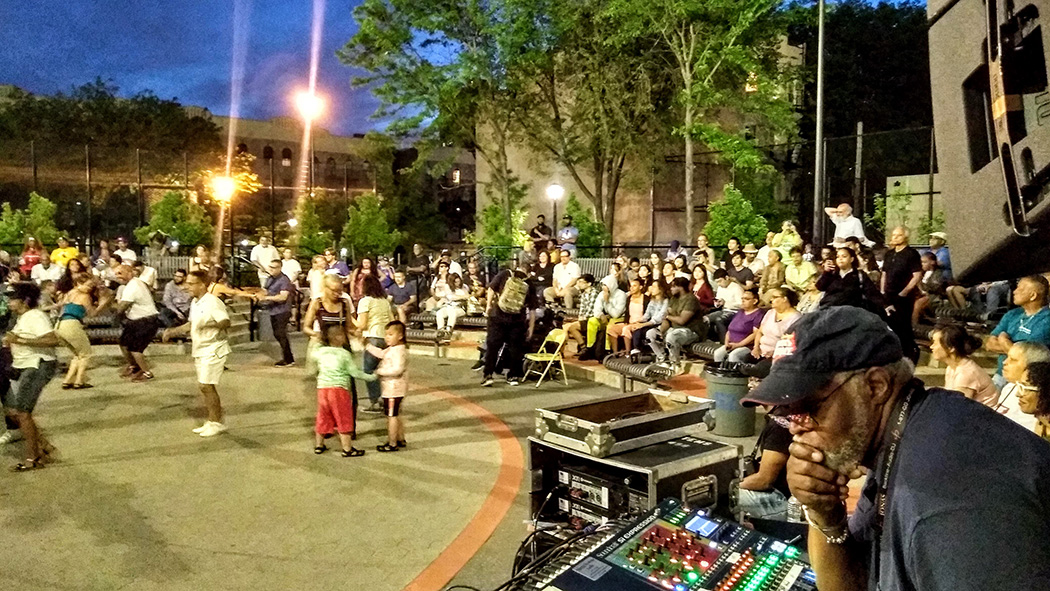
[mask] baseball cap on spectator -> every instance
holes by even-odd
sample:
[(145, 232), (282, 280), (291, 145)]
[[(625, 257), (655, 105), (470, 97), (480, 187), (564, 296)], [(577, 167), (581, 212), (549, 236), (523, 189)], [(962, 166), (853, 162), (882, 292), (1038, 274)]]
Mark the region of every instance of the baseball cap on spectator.
[(838, 373), (891, 364), (903, 358), (903, 350), (897, 337), (882, 319), (869, 311), (849, 306), (835, 306), (804, 315), (782, 336), (775, 346), (770, 374), (742, 401), (748, 405), (758, 404), (778, 406), (793, 404), (819, 392)]
[(933, 237), (938, 238), (943, 241), (947, 241), (947, 236), (945, 232), (941, 232), (940, 231), (936, 232), (931, 232), (929, 237)]

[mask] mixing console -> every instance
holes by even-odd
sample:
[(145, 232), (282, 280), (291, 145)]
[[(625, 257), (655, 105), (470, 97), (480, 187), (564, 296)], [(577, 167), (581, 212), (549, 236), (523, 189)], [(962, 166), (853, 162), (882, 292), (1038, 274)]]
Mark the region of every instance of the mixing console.
[(552, 578), (545, 591), (593, 591), (614, 589), (626, 591), (661, 589), (677, 591), (814, 591), (816, 587), (815, 575), (799, 548), (748, 529), (735, 522), (711, 516), (702, 510), (688, 511), (675, 499), (668, 499)]

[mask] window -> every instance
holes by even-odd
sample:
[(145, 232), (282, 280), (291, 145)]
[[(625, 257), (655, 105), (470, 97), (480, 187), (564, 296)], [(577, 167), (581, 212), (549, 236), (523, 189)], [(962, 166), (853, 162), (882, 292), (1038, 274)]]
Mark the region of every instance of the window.
[(274, 158), (274, 149), (270, 146), (265, 146), (263, 150), (263, 158), (266, 160), (270, 160)]
[(461, 172), (459, 168), (456, 168), (451, 171), (451, 182), (455, 185), (459, 185), (461, 181)]
[(289, 167), (292, 165), (292, 151), (288, 148), (284, 148), (282, 151), (282, 166)]

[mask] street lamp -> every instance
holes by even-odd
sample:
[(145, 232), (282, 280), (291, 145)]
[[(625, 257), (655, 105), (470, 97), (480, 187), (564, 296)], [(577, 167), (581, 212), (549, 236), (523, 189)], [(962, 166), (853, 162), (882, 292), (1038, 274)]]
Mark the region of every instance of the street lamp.
[(312, 124), (322, 113), (324, 109), (324, 100), (320, 97), (311, 91), (300, 91), (295, 98), (296, 106), (304, 120), (304, 139), (309, 143), (308, 194), (312, 196), (314, 183), (314, 148), (312, 138)]
[(298, 220), (294, 218), (290, 218), (287, 222), (288, 226), (291, 228), (295, 228), (298, 224)]
[(556, 183), (553, 183), (546, 188), (546, 196), (553, 202), (553, 215), (552, 222), (557, 229), (558, 218), (557, 220), (557, 206), (559, 200), (564, 196), (565, 190), (562, 186)]
[(216, 229), (215, 240), (220, 252), (220, 260), (223, 246), (222, 241), (222, 232), (225, 222), (225, 215), (229, 215), (230, 227), (231, 265), (230, 270), (233, 274), (233, 251), (234, 247), (233, 236), (233, 225), (232, 200), (237, 188), (235, 179), (227, 176), (217, 176), (212, 179), (211, 184), (212, 193), (217, 203), (220, 203), (220, 211), (219, 222)]

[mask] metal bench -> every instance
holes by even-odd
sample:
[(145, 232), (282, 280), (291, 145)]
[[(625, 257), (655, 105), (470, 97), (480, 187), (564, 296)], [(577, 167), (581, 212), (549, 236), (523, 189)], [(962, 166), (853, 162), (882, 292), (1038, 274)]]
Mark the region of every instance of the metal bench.
[[(462, 316), (456, 320), (456, 327), (486, 328), (487, 324), (487, 318), (483, 316)], [(436, 325), (436, 318), (434, 314), (430, 312), (412, 314), (408, 319), (410, 324), (420, 323), (425, 326), (432, 326)]]
[(720, 348), (723, 344), (713, 341), (704, 341), (702, 342), (694, 343), (688, 347), (688, 352), (704, 361), (710, 362), (714, 360), (715, 351)]

